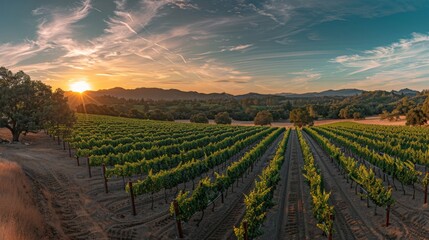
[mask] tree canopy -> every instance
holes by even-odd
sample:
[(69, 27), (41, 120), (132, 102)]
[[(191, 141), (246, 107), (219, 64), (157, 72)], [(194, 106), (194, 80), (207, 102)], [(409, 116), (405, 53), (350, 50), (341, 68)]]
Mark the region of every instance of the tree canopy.
[(59, 89), (52, 93), (51, 87), (39, 81), (32, 80), (30, 76), (21, 71), (14, 73), (7, 69), (1, 66), (0, 71), (0, 128), (6, 128), (10, 130), (12, 134), (12, 141), (19, 141), (20, 134), (40, 130), (44, 128), (51, 127), (62, 129), (70, 128), (76, 120), (74, 114), (69, 107), (63, 91)]
[(216, 113), (215, 119), (216, 120), (214, 120), (216, 124), (231, 124), (232, 120), (229, 115), (228, 112), (221, 112), (217, 114)]
[(406, 116), (406, 125), (413, 125), (411, 126), (418, 125), (423, 125), (427, 123), (427, 118), (425, 114), (422, 109), (421, 109), (417, 107), (416, 108), (409, 110)]
[(309, 112), (305, 109), (299, 108), (295, 109), (293, 109), (290, 114), (290, 122), (294, 123), (294, 125), (300, 127), (308, 125), (313, 125), (313, 120), (310, 116)]
[(273, 115), (268, 111), (264, 110), (257, 113), (256, 117), (254, 119), (254, 124), (257, 125), (271, 125), (271, 124), (273, 120)]
[(429, 118), (429, 94), (428, 96), (424, 102), (422, 107), (422, 111), (423, 111), (427, 118)]
[(197, 113), (199, 114), (195, 114), (191, 116), (190, 121), (190, 122), (197, 123), (209, 123), (209, 121), (207, 117), (204, 113)]

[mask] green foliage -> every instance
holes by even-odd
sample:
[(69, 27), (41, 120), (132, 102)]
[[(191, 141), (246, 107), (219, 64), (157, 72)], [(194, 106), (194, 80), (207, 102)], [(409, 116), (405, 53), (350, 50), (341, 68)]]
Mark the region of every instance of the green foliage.
[(283, 139), (279, 144), (275, 155), (267, 167), (265, 167), (260, 176), (258, 181), (256, 181), (254, 189), (247, 195), (245, 197), (244, 203), (246, 207), (244, 218), (238, 227), (234, 227), (234, 233), (238, 239), (244, 239), (244, 229), (243, 222), (247, 220), (248, 226), (248, 235), (252, 238), (259, 236), (262, 232), (260, 228), (265, 218), (267, 210), (272, 207), (272, 200), (274, 191), (276, 186), (280, 180), (280, 171), (284, 161), (285, 161), (285, 155), (287, 143), (290, 133), (290, 128), (284, 135)]
[(379, 168), (386, 173), (396, 178), (404, 184), (411, 185), (417, 182), (419, 174), (418, 172), (414, 170), (414, 166), (410, 161), (406, 160), (402, 161), (398, 158), (394, 158), (387, 154), (380, 154), (376, 151), (388, 150), (391, 146), (382, 141), (377, 141), (373, 138), (364, 137), (357, 134), (347, 132), (347, 130), (326, 126), (323, 126), (314, 128), (317, 132), (331, 139), (335, 139), (335, 142), (348, 149), (358, 156), (366, 160)]
[(372, 200), (377, 206), (384, 207), (394, 204), (394, 200), (392, 197), (392, 193), (391, 189), (387, 189), (384, 185), (382, 180), (376, 177), (373, 171), (364, 165), (359, 165), (353, 158), (345, 156), (341, 149), (337, 147), (333, 144), (325, 137), (318, 133), (315, 129), (321, 130), (317, 128), (305, 128), (304, 130), (316, 140), (335, 161), (343, 168), (350, 178), (357, 182), (366, 192), (365, 196)]
[(407, 115), (406, 116), (406, 125), (413, 125), (411, 126), (419, 125), (423, 125), (427, 123), (427, 117), (426, 115), (421, 108), (417, 107), (408, 111)]
[[(209, 156), (219, 151), (224, 151), (238, 142), (238, 146), (242, 146), (242, 141), (247, 142), (252, 141), (262, 136), (268, 132), (262, 132), (259, 130), (250, 131), (227, 133), (212, 137), (206, 137), (190, 142), (169, 146), (164, 149), (177, 146), (179, 153), (169, 153), (161, 152), (152, 156), (148, 155), (151, 151), (130, 151), (132, 152), (117, 155), (118, 157), (112, 159), (112, 156), (108, 156), (108, 158), (101, 156), (101, 161), (107, 162), (109, 164), (116, 163), (115, 167), (107, 170), (108, 175), (129, 176), (145, 173), (150, 169), (155, 172), (172, 168), (182, 164)], [(184, 153), (182, 149), (188, 150)], [(94, 162), (96, 162), (94, 157)]]
[(408, 98), (409, 97), (405, 97), (400, 101), (398, 101), (398, 102), (395, 109), (398, 114), (403, 115), (407, 114), (410, 110), (416, 107), (416, 103)]
[(423, 186), (428, 186), (429, 184), (429, 174), (427, 171), (424, 175), (424, 176), (421, 181)]
[(333, 224), (334, 207), (329, 204), (330, 193), (326, 193), (323, 188), (322, 177), (320, 171), (317, 167), (315, 163), (314, 157), (309, 146), (302, 135), (301, 130), (297, 130), (299, 140), (304, 159), (304, 172), (303, 174), (310, 186), (310, 194), (312, 198), (313, 214), (318, 222), (317, 227), (321, 229), (326, 235), (332, 234)]
[(254, 124), (257, 125), (271, 125), (273, 118), (272, 114), (268, 111), (265, 110), (263, 111), (258, 112), (254, 120)]
[(229, 115), (228, 112), (221, 112), (217, 114), (216, 115), (214, 120), (216, 124), (231, 124), (232, 120)]
[[(246, 153), (240, 160), (233, 163), (228, 167), (225, 173), (221, 175), (217, 175), (217, 178), (211, 183), (200, 182), (194, 192), (198, 192), (198, 194), (193, 194), (189, 197), (185, 198), (180, 195), (176, 199), (179, 203), (180, 213), (177, 217), (187, 222), (193, 214), (204, 209), (206, 207), (205, 203), (207, 198), (211, 202), (218, 195), (220, 189), (226, 189), (243, 175), (252, 164), (263, 155), (268, 148), (284, 130), (284, 128), (279, 128), (273, 131), (252, 149)], [(206, 163), (211, 165), (208, 167), (210, 168), (220, 163), (215, 161), (211, 161)], [(228, 157), (221, 161), (225, 161)], [(187, 173), (183, 175), (187, 176)], [(171, 214), (175, 214), (172, 211)]]
[(368, 147), (380, 152), (399, 158), (402, 162), (411, 161), (423, 165), (429, 166), (429, 129), (422, 127), (389, 126), (371, 125), (350, 123), (339, 123), (321, 126), (319, 128), (328, 130), (336, 134), (353, 140), (362, 145), (367, 145)]
[(170, 121), (174, 121), (174, 118), (172, 114), (167, 112), (167, 113), (164, 112), (158, 109), (154, 110), (152, 110), (147, 113), (147, 118), (151, 120), (155, 120)]
[(310, 116), (309, 112), (305, 109), (299, 108), (292, 110), (290, 114), (290, 122), (294, 123), (294, 125), (300, 127), (310, 125), (310, 126), (313, 125), (313, 120)]
[(358, 105), (347, 105), (347, 106), (341, 109), (339, 113), (339, 117), (345, 119), (350, 119), (352, 118), (356, 120), (365, 118), (366, 114), (366, 108), (362, 106)]
[(427, 118), (429, 119), (429, 94), (428, 94), (423, 104), (422, 105), (422, 110)]
[(192, 115), (190, 119), (190, 122), (197, 123), (209, 123), (209, 121), (205, 114), (203, 113), (197, 113), (199, 114)]
[(13, 137), (13, 141), (18, 141), (22, 132), (26, 133), (32, 131), (37, 131), (45, 127), (53, 127), (57, 134), (61, 130), (65, 134), (65, 129), (69, 128), (73, 125), (75, 118), (73, 113), (68, 106), (67, 101), (62, 90), (56, 90), (53, 94), (50, 87), (39, 81), (31, 80), (30, 76), (21, 71), (14, 74), (6, 68), (2, 67), (0, 69), (0, 126), (10, 130)]
[[(264, 137), (269, 133), (268, 138), (278, 132), (273, 129), (266, 129), (266, 130), (239, 141), (223, 149), (218, 150), (200, 160), (194, 159), (190, 161), (179, 162), (178, 166), (166, 170), (162, 170), (153, 175), (154, 183), (150, 182), (146, 179), (137, 181), (136, 185), (136, 195), (148, 193), (146, 185), (150, 184), (154, 185), (151, 189), (156, 192), (162, 189), (167, 188), (167, 189), (182, 183), (192, 180), (216, 166), (226, 161), (234, 155), (238, 153), (250, 144)], [(238, 170), (234, 166), (236, 162), (228, 167), (227, 172), (229, 171), (229, 175), (233, 175), (238, 174)]]

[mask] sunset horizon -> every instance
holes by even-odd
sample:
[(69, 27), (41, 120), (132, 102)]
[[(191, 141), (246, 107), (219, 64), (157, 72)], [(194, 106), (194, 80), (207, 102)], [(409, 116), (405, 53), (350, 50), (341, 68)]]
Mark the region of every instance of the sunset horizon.
[(183, 92), (193, 92), (205, 94), (226, 94), (235, 96), (256, 93), (254, 94), (268, 95), (291, 94), (300, 94), (315, 93), (319, 93), (329, 91), (353, 90), (360, 90), (368, 92), (375, 91), (384, 91), (388, 92), (406, 90), (418, 91), (419, 92), (429, 90), (427, 89), (417, 90), (409, 88), (387, 89), (377, 89), (369, 90), (361, 88), (339, 88), (341, 89), (331, 88), (321, 89), (316, 91), (288, 92), (271, 92), (273, 93), (267, 92), (243, 92), (233, 93), (226, 91), (219, 92), (207, 91), (187, 90), (179, 88), (173, 88), (175, 87), (170, 88), (154, 87), (147, 87), (141, 86), (143, 87), (127, 88), (118, 86), (110, 88), (103, 88), (97, 89), (89, 88), (83, 91), (75, 90), (71, 89), (74, 87), (70, 86), (68, 90), (62, 89), (62, 90), (70, 92), (78, 93), (93, 92), (103, 91), (115, 89), (133, 90), (142, 89), (158, 89), (167, 91), (170, 90), (177, 90)]
[[(299, 93), (348, 88), (371, 90), (397, 90), (408, 88), (420, 91), (429, 88), (429, 72), (426, 59), (429, 55), (429, 29), (424, 20), (429, 7), (422, 1), (409, 1), (405, 3), (381, 1), (373, 5), (366, 2), (329, 0), (323, 4), (313, 1), (302, 3), (298, 1), (243, 1), (219, 2), (169, 0), (111, 1), (83, 0), (50, 2), (46, 0), (37, 2), (26, 0), (19, 3), (2, 3), (0, 26), (6, 34), (0, 35), (0, 65), (17, 72), (22, 69), (34, 79), (43, 81), (55, 88), (70, 90), (74, 82), (87, 82), (93, 90), (121, 87), (128, 89), (147, 87), (203, 92), (227, 92), (233, 94), (242, 94), (250, 92), (267, 93), (291, 92)], [(15, 27), (9, 27), (12, 20)]]

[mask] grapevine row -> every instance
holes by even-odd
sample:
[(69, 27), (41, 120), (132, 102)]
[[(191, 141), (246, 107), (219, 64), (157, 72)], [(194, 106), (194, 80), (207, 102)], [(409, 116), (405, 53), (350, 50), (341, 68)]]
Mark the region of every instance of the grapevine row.
[(248, 226), (248, 235), (251, 239), (262, 234), (260, 228), (265, 218), (268, 209), (273, 206), (272, 201), (274, 191), (280, 179), (280, 171), (285, 160), (285, 153), (288, 140), (290, 133), (290, 128), (284, 135), (283, 139), (279, 144), (275, 155), (267, 167), (265, 167), (260, 176), (258, 181), (256, 181), (254, 189), (247, 195), (246, 194), (244, 203), (246, 208), (244, 217), (238, 228), (234, 227), (234, 232), (237, 238), (240, 240), (244, 239), (244, 234), (245, 230), (244, 226), (244, 222), (247, 222)]
[[(130, 157), (130, 159), (125, 159), (124, 161), (125, 163), (121, 165), (117, 164), (114, 168), (108, 169), (106, 173), (108, 177), (113, 176), (129, 176), (147, 173), (151, 170), (152, 174), (160, 171), (169, 169), (175, 167), (180, 164), (183, 164), (190, 161), (194, 159), (199, 159), (205, 156), (208, 156), (215, 152), (225, 148), (229, 147), (238, 141), (242, 140), (255, 134), (259, 133), (261, 129), (253, 129), (255, 130), (248, 131), (232, 137), (228, 137), (219, 142), (209, 144), (202, 148), (197, 148), (171, 156), (165, 155), (149, 160), (144, 159), (136, 162), (134, 161), (135, 157)], [(108, 164), (113, 163), (110, 158)], [(269, 129), (264, 130), (269, 132)]]
[(301, 130), (297, 130), (299, 142), (300, 142), (301, 148), (303, 154), (304, 162), (303, 174), (308, 183), (310, 187), (310, 194), (312, 198), (312, 204), (313, 214), (317, 221), (317, 227), (323, 231), (326, 235), (332, 237), (334, 206), (329, 204), (329, 200), (331, 193), (327, 193), (324, 188), (322, 183), (323, 179), (319, 169), (315, 163), (314, 157), (309, 146), (305, 140), (302, 134)]
[(240, 131), (234, 132), (226, 132), (222, 134), (211, 136), (201, 137), (192, 141), (171, 145), (159, 147), (154, 147), (149, 149), (137, 150), (130, 149), (132, 150), (123, 153), (91, 156), (89, 157), (90, 161), (90, 164), (95, 166), (100, 165), (103, 163), (109, 166), (112, 166), (116, 164), (123, 164), (128, 162), (132, 162), (147, 161), (162, 156), (167, 157), (165, 156), (171, 157), (172, 155), (176, 155), (202, 147), (219, 141), (222, 139), (237, 135), (245, 134), (250, 132), (254, 133), (254, 131), (249, 131), (249, 129), (241, 129)]
[[(134, 193), (137, 195), (141, 195), (147, 193), (154, 193), (164, 189), (169, 189), (183, 183), (193, 180), (202, 174), (207, 172), (214, 167), (223, 163), (233, 156), (241, 151), (249, 145), (257, 141), (265, 136), (270, 132), (273, 132), (267, 138), (271, 139), (272, 136), (280, 131), (278, 130), (274, 131), (270, 128), (267, 130), (237, 142), (233, 145), (225, 149), (216, 152), (208, 156), (202, 160), (193, 160), (177, 166), (177, 167), (167, 170), (162, 170), (154, 175), (150, 170), (147, 177), (143, 180), (138, 180), (134, 185)], [(227, 171), (231, 171), (236, 169), (231, 167), (235, 166), (234, 162), (228, 169)], [(264, 139), (261, 143), (267, 142)], [(129, 191), (128, 186), (125, 190)], [(229, 174), (235, 173), (234, 171)], [(245, 156), (247, 156), (247, 152)]]
[(333, 144), (327, 139), (318, 133), (313, 129), (309, 128), (305, 128), (304, 131), (314, 138), (331, 157), (338, 163), (348, 176), (349, 178), (353, 180), (363, 188), (366, 192), (366, 197), (373, 201), (377, 206), (382, 207), (389, 207), (394, 203), (394, 199), (392, 197), (392, 188), (387, 189), (383, 184), (382, 180), (376, 177), (372, 169), (368, 168), (364, 165), (359, 165), (352, 157), (347, 157), (342, 153), (341, 149), (337, 147)]
[[(200, 181), (198, 187), (190, 195), (190, 192), (180, 192), (176, 198), (180, 211), (176, 218), (179, 220), (188, 221), (196, 212), (204, 210), (208, 205), (212, 201), (221, 193), (221, 194), (233, 184), (240, 176), (244, 174), (249, 167), (253, 166), (254, 162), (260, 158), (268, 148), (278, 137), (284, 130), (284, 128), (279, 128), (270, 134), (252, 149), (245, 154), (239, 161), (235, 162), (229, 166), (224, 174), (216, 174), (216, 179), (212, 183), (209, 178), (205, 178)], [(174, 208), (172, 204), (170, 211), (174, 215)]]
[(221, 129), (211, 132), (200, 132), (196, 134), (190, 134), (183, 136), (175, 138), (170, 138), (157, 141), (151, 140), (147, 141), (143, 140), (137, 142), (121, 144), (115, 146), (111, 145), (103, 145), (99, 147), (95, 147), (91, 149), (84, 149), (85, 153), (76, 154), (82, 156), (88, 156), (95, 157), (100, 155), (115, 154), (124, 153), (128, 152), (132, 150), (137, 151), (153, 152), (160, 151), (167, 153), (177, 151), (179, 151), (175, 149), (179, 149), (187, 150), (190, 146), (194, 146), (196, 140), (201, 140), (198, 142), (207, 142), (208, 135), (217, 137), (220, 135), (228, 133), (232, 135), (238, 133), (248, 130), (246, 129), (230, 129), (226, 130)]
[[(415, 170), (412, 162), (408, 161), (404, 162), (396, 158), (394, 158), (386, 154), (381, 155), (377, 152), (368, 148), (369, 145), (374, 148), (378, 147), (369, 139), (359, 138), (355, 135), (351, 134), (339, 134), (340, 130), (331, 130), (337, 133), (333, 133), (322, 128), (316, 127), (315, 130), (320, 134), (333, 139), (341, 145), (345, 147), (358, 156), (368, 161), (379, 168), (384, 172), (399, 180), (401, 184), (410, 185), (414, 185), (418, 181), (419, 177), (419, 172)], [(367, 145), (364, 147), (356, 142), (360, 142), (363, 144)], [(348, 140), (350, 139), (355, 141)]]
[(332, 130), (341, 131), (341, 133), (346, 134), (345, 132), (355, 135), (356, 139), (360, 139), (369, 142), (365, 144), (376, 147), (378, 151), (384, 152), (401, 158), (404, 161), (410, 160), (411, 162), (416, 163), (423, 165), (429, 165), (429, 150), (427, 149), (427, 145), (420, 142), (405, 142), (399, 138), (395, 137), (390, 138), (388, 134), (382, 134), (371, 132), (367, 132), (364, 130), (357, 130), (346, 128), (320, 127), (328, 130)]

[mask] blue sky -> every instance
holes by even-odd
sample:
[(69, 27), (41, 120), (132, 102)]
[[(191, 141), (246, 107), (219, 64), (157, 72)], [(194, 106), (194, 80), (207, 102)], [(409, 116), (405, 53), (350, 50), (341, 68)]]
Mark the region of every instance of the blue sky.
[(170, 0), (117, 0), (70, 0), (22, 0), (18, 1), (2, 0), (0, 4), (0, 64), (14, 71), (23, 70), (36, 79), (41, 80), (53, 86), (68, 90), (71, 83), (83, 80), (89, 82), (93, 89), (107, 88), (119, 86), (124, 88), (149, 87), (174, 88), (204, 92), (227, 92), (236, 94), (250, 92), (272, 93), (287, 92), (304, 92), (346, 88), (398, 90), (405, 87), (420, 90), (429, 88), (429, 0), (409, 1), (387, 0), (378, 1), (330, 0), (275, 0), (259, 1), (229, 0), (214, 1)]

